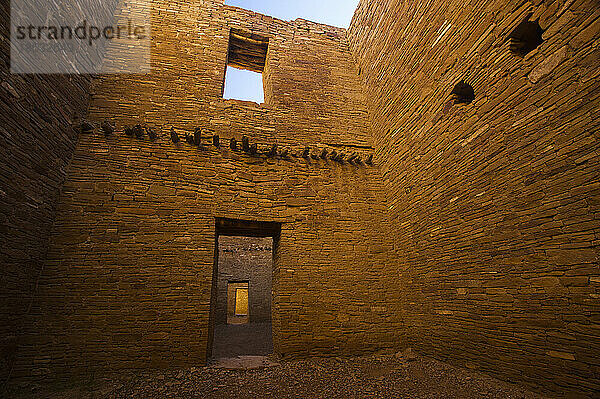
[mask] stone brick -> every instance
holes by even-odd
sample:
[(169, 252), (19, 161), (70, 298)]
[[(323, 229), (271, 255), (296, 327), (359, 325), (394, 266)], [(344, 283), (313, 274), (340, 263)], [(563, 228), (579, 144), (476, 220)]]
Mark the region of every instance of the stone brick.
[[(473, 365), (502, 378), (522, 382), (557, 396), (593, 397), (600, 389), (600, 379), (573, 368), (589, 369), (593, 362), (575, 355), (581, 346), (598, 355), (600, 343), (590, 321), (598, 310), (593, 278), (597, 278), (598, 240), (590, 234), (600, 228), (599, 219), (590, 214), (596, 194), (599, 140), (600, 119), (590, 120), (588, 109), (598, 107), (598, 63), (591, 67), (588, 60), (597, 43), (599, 14), (594, 1), (559, 2), (491, 1), (482, 8), (481, 3), (461, 4), (460, 9), (449, 2), (361, 0), (348, 33), (350, 45), (362, 72), (376, 156), (383, 174), (389, 212), (396, 230), (392, 232), (399, 261), (407, 263), (399, 280), (405, 328), (412, 346), (422, 353)], [(508, 34), (531, 13), (545, 31), (543, 44), (523, 58), (509, 52)], [(476, 99), (469, 105), (453, 105), (444, 113), (453, 86), (462, 79), (473, 87)], [(432, 326), (425, 310), (444, 302), (444, 307), (465, 315), (459, 320), (447, 316)], [(539, 329), (559, 330), (575, 339), (558, 343), (536, 338)], [(480, 349), (480, 341), (492, 330), (497, 339)], [(465, 286), (486, 287), (487, 296), (473, 289), (462, 295)], [(467, 337), (458, 349), (451, 343), (454, 337)], [(469, 285), (456, 281), (453, 276), (461, 276)], [(565, 326), (564, 319), (579, 322)]]
[[(600, 390), (598, 322), (600, 217), (598, 176), (600, 147), (598, 14), (594, 0), (532, 2), (500, 0), (455, 4), (440, 0), (361, 0), (349, 31), (303, 20), (284, 21), (223, 4), (223, 0), (159, 0), (152, 3), (152, 72), (146, 75), (64, 76), (15, 76), (8, 74), (8, 3), (2, 6), (0, 98), (1, 121), (0, 208), (3, 289), (2, 370), (8, 370), (17, 352), (12, 377), (46, 382), (127, 369), (194, 367), (206, 361), (211, 306), (217, 218), (282, 223), (274, 244), (271, 311), (275, 353), (287, 358), (415, 348), (420, 353), (472, 368), (558, 396), (592, 397)], [(264, 71), (265, 104), (221, 98), (231, 29), (270, 39)], [(524, 57), (509, 52), (508, 35), (531, 13), (545, 31), (543, 43)], [(82, 115), (97, 124), (110, 119), (118, 128), (113, 136), (77, 134), (71, 127)], [(213, 133), (224, 141), (245, 136), (260, 150), (257, 156), (210, 145)], [(375, 156), (373, 165), (341, 163), (317, 157), (322, 150)], [(205, 138), (203, 149), (168, 140), (173, 126), (181, 137), (199, 128)], [(124, 126), (149, 124), (159, 135), (155, 141), (124, 136)], [(475, 100), (458, 104), (450, 95), (461, 80), (473, 88)], [(268, 157), (264, 154), (272, 143), (289, 150), (289, 157)], [(300, 154), (310, 146), (308, 159)]]
[(85, 115), (89, 98), (90, 76), (40, 75), (13, 75), (9, 73), (10, 61), (10, 2), (3, 2), (0, 6), (0, 244), (0, 277), (1, 283), (0, 322), (0, 380), (5, 381), (10, 370), (17, 346), (17, 338), (21, 333), (37, 281), (43, 267), (51, 227), (57, 211), (57, 204), (61, 188), (65, 182), (68, 167), (78, 139), (78, 134), (73, 128), (74, 122)]
[[(386, 278), (386, 270), (393, 270), (392, 241), (381, 182), (383, 177), (377, 165), (361, 165), (294, 156), (308, 146), (318, 155), (322, 149), (360, 153), (365, 160), (372, 150), (364, 92), (344, 30), (303, 20), (284, 21), (223, 4), (221, 0), (196, 2), (165, 0), (153, 3), (153, 29), (152, 72), (142, 78), (136, 75), (99, 76), (93, 81), (92, 96), (87, 117), (97, 124), (110, 119), (118, 128), (108, 139), (99, 132), (81, 137), (70, 164), (67, 180), (50, 237), (50, 249), (14, 371), (15, 378), (60, 379), (113, 368), (131, 368), (197, 366), (206, 359), (215, 239), (215, 217), (283, 223), (274, 260), (272, 308), (275, 352), (290, 358), (315, 353), (359, 353), (405, 345), (398, 329), (400, 314), (369, 309), (388, 309), (397, 293), (396, 281)], [(269, 54), (264, 74), (265, 104), (222, 99), (222, 90), (231, 28), (269, 37)], [(202, 149), (168, 140), (171, 126), (182, 136), (200, 127), (205, 137), (216, 133), (224, 143), (245, 136), (259, 145), (260, 156), (231, 151), (226, 144), (217, 149), (206, 139)], [(124, 136), (123, 129), (138, 123), (150, 125), (160, 136), (153, 142)], [(290, 151), (289, 157), (267, 158), (263, 153), (273, 143)], [(337, 319), (340, 309), (354, 309), (354, 315), (344, 322)], [(359, 347), (351, 334), (365, 331)], [(360, 253), (354, 249), (366, 244)]]

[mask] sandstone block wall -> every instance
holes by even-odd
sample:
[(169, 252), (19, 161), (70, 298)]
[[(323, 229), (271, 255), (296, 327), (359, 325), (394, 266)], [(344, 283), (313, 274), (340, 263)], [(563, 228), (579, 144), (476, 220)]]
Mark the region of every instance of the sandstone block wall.
[[(14, 375), (54, 380), (130, 368), (178, 367), (202, 364), (207, 352), (216, 218), (281, 222), (282, 226), (273, 264), (273, 330), (275, 351), (285, 357), (333, 353), (351, 354), (410, 345), (427, 354), (559, 395), (593, 396), (600, 388), (600, 342), (599, 201), (599, 11), (595, 0), (510, 2), (503, 0), (465, 2), (375, 0), (361, 1), (349, 32), (303, 20), (287, 22), (223, 4), (222, 0), (166, 0), (153, 3), (152, 74), (102, 76), (93, 83), (89, 119), (115, 121), (119, 129), (109, 138), (98, 132), (81, 137), (68, 167), (77, 136), (69, 127), (74, 115), (85, 108), (89, 79), (69, 77), (16, 77), (2, 71), (2, 171), (1, 204), (4, 298), (2, 306), (5, 359), (13, 356), (18, 320), (26, 320)], [(264, 73), (266, 104), (221, 99), (231, 28), (270, 39)], [(214, 133), (223, 139), (248, 137), (262, 149), (274, 142), (296, 154), (309, 145), (313, 154), (323, 149), (376, 155), (374, 167), (314, 159), (252, 156), (209, 144)], [(526, 18), (539, 21), (544, 43), (524, 57), (510, 52), (508, 36)], [(199, 127), (204, 138), (204, 149), (168, 140), (171, 126), (182, 136)], [(122, 127), (147, 123), (160, 136), (153, 141), (124, 136)], [(455, 103), (449, 95), (460, 80), (473, 87), (475, 98), (468, 104)], [(44, 265), (32, 310), (22, 298), (30, 293)]]
[[(382, 200), (379, 168), (300, 157), (277, 158), (255, 157), (206, 144), (204, 149), (168, 140), (172, 125), (182, 135), (201, 127), (204, 137), (215, 134), (227, 139), (244, 135), (264, 146), (275, 142), (296, 152), (308, 147), (372, 153), (365, 99), (344, 30), (299, 20), (287, 22), (224, 5), (219, 1), (172, 1), (155, 1), (153, 13), (152, 73), (144, 76), (104, 76), (95, 82), (89, 117), (98, 123), (107, 118), (117, 123), (118, 132), (107, 138), (99, 132), (81, 137), (70, 166), (50, 240), (48, 257), (18, 360), (16, 375), (51, 379), (128, 368), (177, 367), (202, 364), (206, 356), (215, 238), (215, 218), (282, 222), (281, 233), (274, 263), (273, 327), (275, 352), (287, 357), (321, 353), (358, 353), (402, 345), (400, 308), (391, 296), (397, 295), (391, 240), (387, 235), (387, 209)], [(246, 30), (270, 38), (265, 72), (267, 104), (259, 104), (221, 99), (230, 28)], [(154, 142), (124, 136), (123, 126), (146, 122), (160, 135)]]
[(77, 141), (77, 134), (72, 128), (73, 121), (83, 116), (88, 103), (90, 79), (84, 76), (28, 75), (10, 75), (10, 2), (3, 2), (0, 6), (0, 268), (0, 366), (0, 380), (3, 384), (12, 366), (21, 329), (33, 296), (37, 280), (42, 270), (47, 244), (47, 240), (55, 214), (60, 189), (65, 180), (67, 168)]
[(271, 322), (272, 315), (271, 310), (272, 294), (273, 256), (273, 238), (224, 236), (220, 236), (218, 240), (219, 248), (217, 294), (217, 300), (215, 312), (215, 324), (227, 324), (227, 307), (229, 299), (227, 295), (228, 282), (248, 281), (249, 295), (249, 321), (253, 323)]
[[(599, 267), (600, 209), (600, 157), (600, 9), (597, 1), (428, 1), (362, 0), (349, 31), (349, 40), (366, 86), (376, 158), (381, 165), (394, 234), (402, 295), (404, 323), (409, 343), (422, 352), (454, 363), (484, 370), (506, 380), (522, 382), (562, 397), (567, 393), (594, 397), (600, 389), (600, 271)], [(523, 58), (510, 52), (508, 36), (529, 14), (532, 21), (538, 20), (543, 32), (543, 44)], [(475, 98), (471, 104), (447, 104), (454, 85), (462, 80), (474, 88)]]

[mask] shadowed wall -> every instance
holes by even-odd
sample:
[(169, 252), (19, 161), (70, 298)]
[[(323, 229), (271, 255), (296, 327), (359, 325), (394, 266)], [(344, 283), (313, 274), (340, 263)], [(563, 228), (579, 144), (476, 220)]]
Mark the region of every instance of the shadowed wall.
[(78, 136), (71, 124), (85, 114), (89, 98), (90, 77), (86, 76), (52, 75), (15, 75), (10, 73), (10, 2), (2, 2), (0, 9), (0, 240), (0, 351), (0, 381), (4, 382), (10, 370), (18, 343), (18, 339), (34, 293), (37, 280), (42, 270), (47, 248), (48, 237), (55, 215), (60, 189), (66, 178), (66, 170), (74, 151)]

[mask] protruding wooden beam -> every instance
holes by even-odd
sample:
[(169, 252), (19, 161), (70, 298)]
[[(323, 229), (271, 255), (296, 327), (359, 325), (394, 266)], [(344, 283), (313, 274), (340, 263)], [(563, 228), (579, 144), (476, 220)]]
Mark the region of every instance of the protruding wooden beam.
[(107, 120), (106, 120), (102, 122), (101, 127), (102, 130), (106, 138), (107, 137), (108, 137), (114, 133), (115, 129), (115, 128), (114, 124)]
[(152, 142), (156, 140), (158, 136), (157, 135), (155, 131), (150, 127), (146, 125), (145, 124), (144, 128), (149, 138)]
[(91, 134), (94, 130), (95, 127), (94, 126), (92, 123), (85, 120), (83, 120), (80, 125), (80, 132), (84, 134)]
[(176, 144), (179, 143), (180, 139), (178, 134), (176, 132), (174, 128), (175, 127), (171, 127), (170, 132), (170, 137), (172, 142)]
[(256, 143), (255, 143), (251, 145), (250, 146), (249, 151), (248, 151), (250, 155), (256, 155), (258, 151), (258, 148)]
[(194, 145), (199, 146), (203, 145), (202, 144), (202, 141), (201, 128), (197, 127), (194, 131), (194, 137), (193, 135), (194, 141)]
[(133, 129), (133, 132), (136, 138), (140, 139), (143, 137), (144, 131), (141, 125), (137, 124), (139, 125), (135, 125)]

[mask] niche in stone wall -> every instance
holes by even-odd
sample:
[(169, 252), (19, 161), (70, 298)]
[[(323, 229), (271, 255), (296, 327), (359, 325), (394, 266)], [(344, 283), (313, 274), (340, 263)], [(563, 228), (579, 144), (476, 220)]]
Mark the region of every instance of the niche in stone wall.
[(522, 22), (513, 30), (509, 36), (509, 46), (512, 53), (520, 56), (524, 56), (532, 51), (544, 42), (542, 37), (543, 31), (537, 21), (529, 21), (529, 17)]
[(468, 104), (472, 102), (475, 98), (475, 94), (473, 88), (468, 84), (462, 80), (456, 84), (453, 89), (451, 93), (451, 99), (453, 103), (458, 104)]
[(269, 39), (263, 36), (237, 29), (231, 29), (230, 33), (227, 60), (223, 90), (223, 97), (226, 99), (234, 99), (252, 101), (259, 103), (264, 102), (264, 87), (263, 74), (265, 70), (269, 43)]

